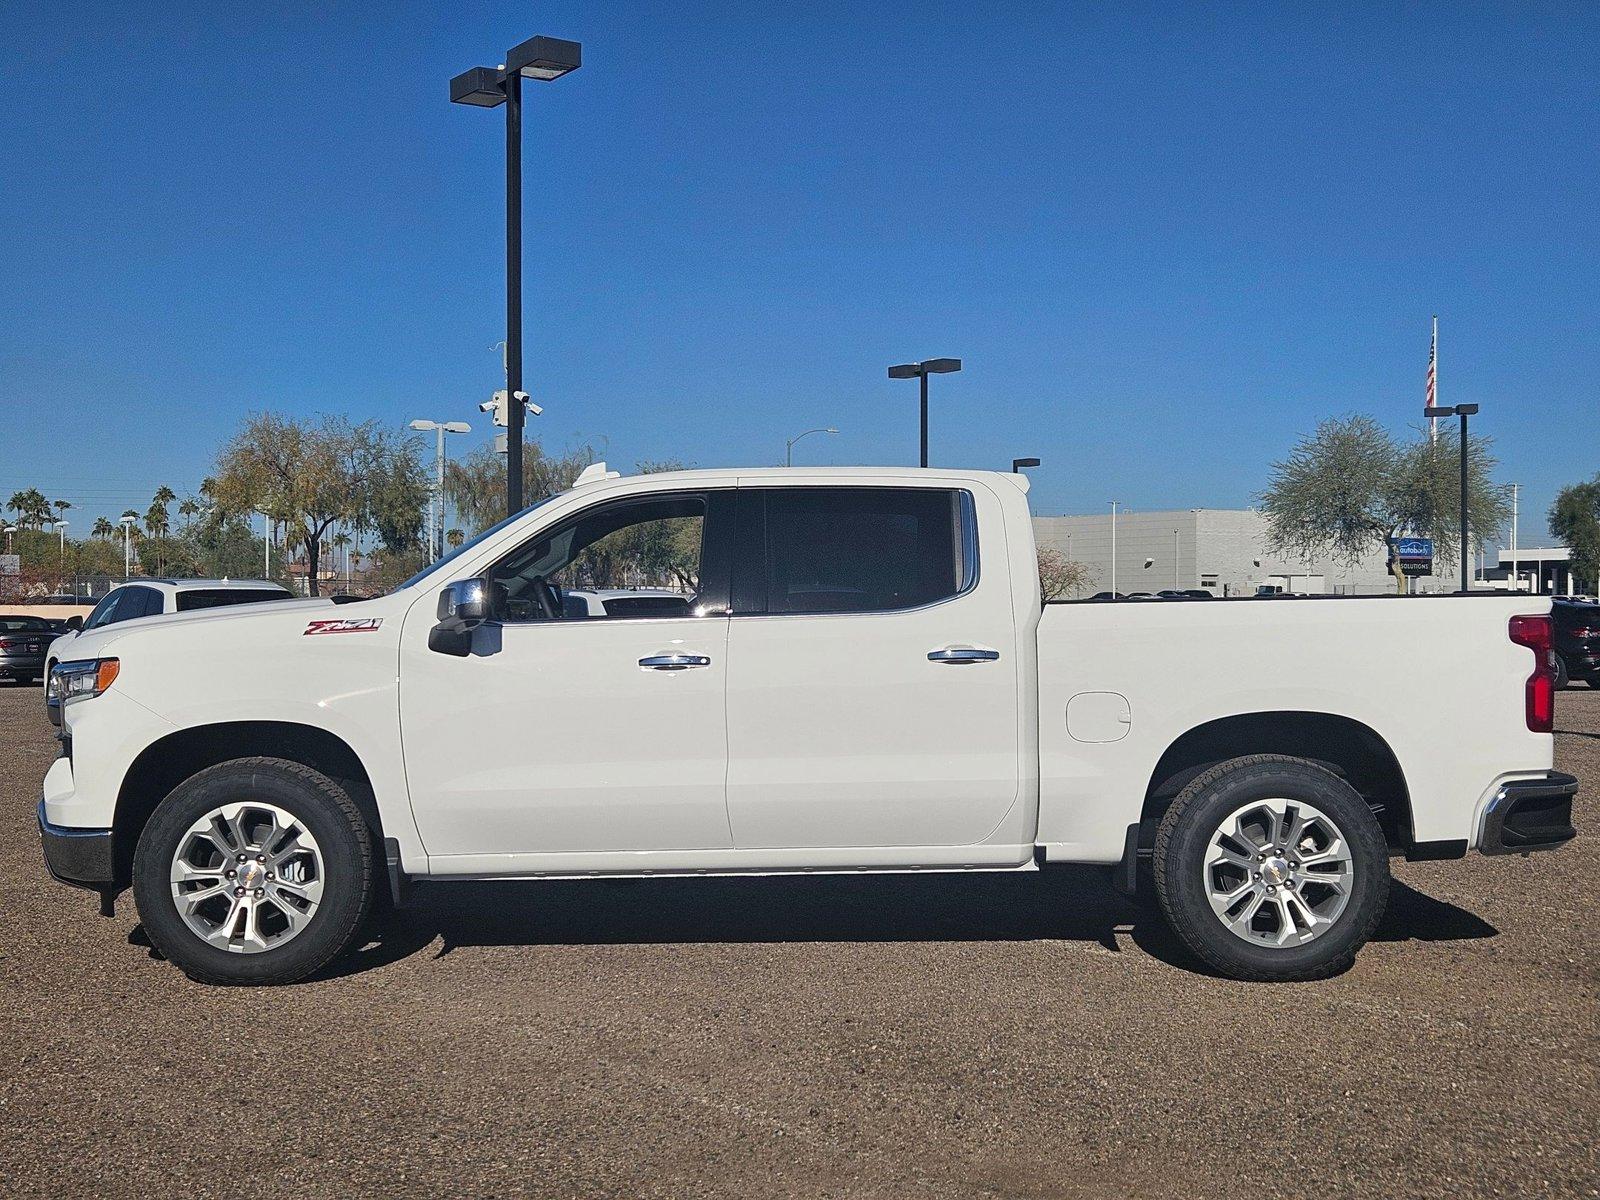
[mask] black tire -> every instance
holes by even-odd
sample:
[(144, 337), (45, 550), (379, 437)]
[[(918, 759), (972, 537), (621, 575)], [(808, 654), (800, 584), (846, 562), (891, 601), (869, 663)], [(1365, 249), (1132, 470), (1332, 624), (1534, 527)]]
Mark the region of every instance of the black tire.
[[(1360, 795), (1338, 776), (1305, 760), (1286, 756), (1260, 755), (1234, 759), (1207, 770), (1190, 782), (1172, 803), (1159, 826), (1153, 856), (1155, 891), (1164, 916), (1179, 939), (1210, 967), (1231, 978), (1250, 981), (1290, 981), (1323, 978), (1346, 970), (1383, 915), (1390, 889), (1387, 843), (1373, 812)], [(1330, 928), (1299, 946), (1265, 947), (1229, 931), (1206, 897), (1204, 864), (1210, 839), (1227, 818), (1247, 803), (1270, 798), (1302, 801), (1315, 806), (1339, 827), (1350, 849), (1353, 876), (1348, 900)]]
[[(221, 985), (265, 985), (290, 983), (311, 975), (349, 948), (371, 907), (374, 889), (374, 857), (372, 835), (358, 808), (339, 784), (301, 763), (255, 756), (226, 762), (195, 774), (172, 791), (156, 809), (138, 841), (134, 865), (133, 893), (142, 923), (154, 947), (197, 982)], [(321, 849), (324, 869), (322, 898), (304, 930), (278, 946), (245, 955), (207, 944), (180, 916), (168, 881), (172, 861), (188, 828), (213, 808), (242, 800), (256, 800), (282, 808), (305, 826)]]
[(1555, 676), (1554, 685), (1556, 689), (1566, 689), (1570, 683), (1570, 675), (1566, 663), (1560, 655), (1555, 655)]

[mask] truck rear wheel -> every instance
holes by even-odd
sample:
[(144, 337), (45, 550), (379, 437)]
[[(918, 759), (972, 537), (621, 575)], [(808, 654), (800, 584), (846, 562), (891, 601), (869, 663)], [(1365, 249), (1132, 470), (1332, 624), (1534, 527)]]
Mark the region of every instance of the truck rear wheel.
[(261, 985), (293, 982), (315, 972), (349, 947), (371, 904), (373, 889), (373, 841), (363, 817), (341, 785), (301, 763), (271, 758), (246, 758), (211, 766), (182, 783), (159, 804), (139, 839), (135, 858), (133, 890), (140, 917), (153, 945), (192, 978), (202, 983)]
[(1211, 967), (1232, 978), (1255, 981), (1285, 981), (1321, 978), (1345, 970), (1373, 931), (1386, 906), (1390, 882), (1385, 838), (1368, 804), (1343, 779), (1303, 759), (1263, 755), (1230, 760), (1201, 773), (1178, 795), (1160, 823), (1153, 858), (1156, 893), (1166, 919), (1184, 944)]

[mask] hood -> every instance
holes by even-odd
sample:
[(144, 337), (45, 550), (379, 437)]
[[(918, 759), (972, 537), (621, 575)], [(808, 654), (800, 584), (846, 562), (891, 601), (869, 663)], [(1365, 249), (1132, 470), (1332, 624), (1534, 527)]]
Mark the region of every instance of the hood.
[(52, 644), (53, 656), (62, 661), (102, 657), (113, 644), (128, 636), (155, 633), (175, 627), (190, 628), (227, 621), (248, 621), (288, 617), (298, 620), (306, 613), (338, 608), (357, 616), (371, 601), (336, 606), (330, 598), (282, 600), (208, 608), (140, 618), (73, 635), (65, 635)]

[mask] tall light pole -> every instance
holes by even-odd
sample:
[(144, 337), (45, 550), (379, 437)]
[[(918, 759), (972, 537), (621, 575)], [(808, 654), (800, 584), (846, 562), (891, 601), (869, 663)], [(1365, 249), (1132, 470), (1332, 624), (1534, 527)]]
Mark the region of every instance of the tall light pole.
[(499, 68), (476, 67), (453, 78), (450, 83), (451, 102), (489, 108), (506, 104), (506, 324), (505, 374), (510, 400), (507, 416), (507, 507), (509, 516), (523, 508), (522, 441), (524, 414), (516, 394), (522, 390), (523, 355), (522, 332), (522, 180), (521, 176), (522, 78), (550, 81), (581, 67), (581, 45), (576, 42), (537, 36), (508, 50), (503, 64)]
[(928, 375), (936, 373), (953, 373), (961, 370), (961, 360), (953, 358), (938, 358), (888, 367), (888, 376), (895, 379), (906, 378), (917, 378), (920, 383), (920, 467), (928, 467)]
[(1114, 598), (1117, 590), (1116, 583), (1116, 518), (1119, 505), (1119, 501), (1110, 501), (1110, 507), (1111, 513), (1110, 524), (1111, 559), (1110, 578), (1110, 590)]
[(64, 575), (64, 555), (65, 533), (69, 523), (63, 519), (58, 519), (54, 524), (60, 536), (58, 558), (58, 574)]
[(1517, 564), (1518, 546), (1518, 504), (1520, 488), (1520, 484), (1514, 482), (1508, 485), (1511, 491), (1512, 499), (1512, 515), (1510, 535), (1510, 547), (1512, 555), (1512, 592), (1520, 591), (1520, 576)]
[(264, 553), (263, 562), (264, 566), (263, 573), (263, 579), (270, 579), (271, 575), (270, 566), (270, 558), (272, 523), (269, 514), (264, 510), (257, 510), (263, 517), (263, 547)]
[(833, 427), (827, 427), (808, 430), (786, 441), (786, 466), (792, 466), (792, 446), (804, 438), (813, 434), (820, 433), (831, 435), (837, 435), (839, 431)]
[(1478, 414), (1479, 408), (1478, 404), (1463, 404), (1459, 405), (1424, 408), (1424, 415), (1432, 419), (1437, 417), (1454, 415), (1460, 418), (1460, 556), (1461, 592), (1469, 592), (1468, 537), (1468, 495), (1469, 489), (1468, 466), (1468, 416)]
[(409, 422), (409, 428), (421, 432), (435, 431), (436, 435), (436, 478), (434, 492), (429, 508), (429, 523), (430, 561), (435, 561), (442, 556), (444, 513), (444, 494), (445, 440), (447, 434), (462, 434), (471, 432), (471, 426), (464, 422), (439, 422), (418, 418)]
[(1040, 458), (1035, 457), (1029, 457), (1025, 458), (1015, 458), (1012, 460), (1011, 473), (1020, 473), (1023, 468), (1038, 468), (1041, 464)]
[(131, 577), (131, 530), (136, 521), (136, 517), (125, 515), (119, 518), (119, 524), (123, 527), (124, 537), (125, 581)]
[(5, 526), (4, 531), (6, 538), (6, 551), (8, 555), (13, 552), (13, 534), (18, 531), (16, 526), (9, 524)]

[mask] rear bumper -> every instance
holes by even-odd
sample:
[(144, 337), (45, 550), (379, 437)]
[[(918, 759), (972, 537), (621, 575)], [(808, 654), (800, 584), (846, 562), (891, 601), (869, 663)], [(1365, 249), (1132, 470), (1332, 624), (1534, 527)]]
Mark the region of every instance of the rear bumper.
[(1480, 852), (1490, 855), (1518, 853), (1556, 849), (1577, 836), (1571, 821), (1572, 802), (1578, 788), (1578, 780), (1570, 775), (1553, 771), (1537, 777), (1511, 780), (1500, 785), (1484, 811), (1478, 842)]
[(45, 863), (52, 877), (63, 883), (96, 890), (102, 890), (114, 884), (115, 875), (112, 829), (80, 829), (53, 825), (46, 818), (45, 802), (41, 799), (38, 808), (38, 824)]
[(5, 656), (0, 658), (0, 678), (10, 678), (22, 675), (33, 677), (43, 676), (45, 659), (42, 654), (36, 657)]

